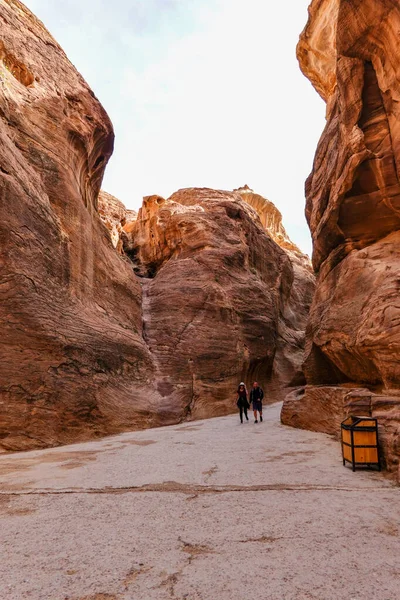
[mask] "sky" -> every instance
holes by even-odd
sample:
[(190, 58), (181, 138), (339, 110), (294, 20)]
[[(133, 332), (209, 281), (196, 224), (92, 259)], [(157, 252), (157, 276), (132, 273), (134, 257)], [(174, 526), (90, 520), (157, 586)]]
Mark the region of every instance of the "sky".
[(283, 214), (283, 222), (291, 238), (304, 252), (311, 253), (311, 241), (304, 215), (304, 181), (311, 170), (314, 153), (325, 123), (325, 105), (298, 67), (295, 51), (299, 35), (306, 23), (308, 0), (162, 0), (25, 0), (25, 4), (41, 19), (92, 88), (112, 119), (116, 136), (115, 149), (106, 171), (103, 188), (124, 202), (127, 207), (139, 209), (143, 196), (157, 194), (166, 197), (183, 187), (207, 187), (230, 190), (246, 184), (273, 202)]

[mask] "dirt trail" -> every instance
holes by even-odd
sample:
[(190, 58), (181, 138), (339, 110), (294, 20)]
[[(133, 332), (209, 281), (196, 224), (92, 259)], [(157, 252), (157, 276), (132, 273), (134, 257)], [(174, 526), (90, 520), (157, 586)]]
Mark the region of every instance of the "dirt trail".
[(400, 600), (400, 490), (377, 472), (355, 472), (342, 466), (339, 444), (325, 435), (283, 427), (279, 422), (280, 404), (267, 408), (264, 424), (240, 423), (236, 416), (120, 435), (93, 442), (49, 450), (0, 456), (0, 600), (341, 600)]

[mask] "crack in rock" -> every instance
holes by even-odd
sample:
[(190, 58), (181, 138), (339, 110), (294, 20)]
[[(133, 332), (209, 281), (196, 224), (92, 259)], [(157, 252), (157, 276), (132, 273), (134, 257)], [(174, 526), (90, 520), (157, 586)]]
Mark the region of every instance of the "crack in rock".
[(277, 541), (284, 538), (283, 537), (283, 536), (279, 537), (275, 537), (267, 536), (264, 535), (258, 538), (253, 538), (242, 540), (240, 540), (240, 543), (272, 543)]
[(179, 541), (182, 545), (182, 549), (185, 553), (189, 554), (188, 560), (188, 564), (192, 564), (193, 560), (202, 555), (214, 554), (216, 552), (209, 547), (205, 545), (197, 544), (193, 544), (185, 541), (180, 538), (179, 537)]
[(101, 488), (78, 488), (50, 489), (46, 488), (30, 490), (19, 490), (13, 491), (5, 489), (0, 491), (0, 495), (21, 496), (62, 495), (97, 494), (151, 493), (175, 493), (182, 494), (194, 497), (199, 495), (212, 494), (237, 493), (244, 492), (250, 493), (255, 492), (284, 491), (295, 492), (331, 491), (346, 492), (362, 492), (389, 491), (392, 487), (352, 487), (340, 486), (297, 484), (290, 485), (277, 483), (273, 484), (241, 486), (239, 485), (216, 485), (212, 486), (191, 484), (185, 484), (171, 481), (167, 482), (154, 484), (147, 484), (139, 486), (107, 487)]

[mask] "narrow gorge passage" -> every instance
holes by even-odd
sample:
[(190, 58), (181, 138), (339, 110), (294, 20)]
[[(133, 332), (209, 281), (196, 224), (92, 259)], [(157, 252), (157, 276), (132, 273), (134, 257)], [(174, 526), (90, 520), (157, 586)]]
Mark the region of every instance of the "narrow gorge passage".
[(399, 588), (398, 536), (400, 529), (397, 488), (379, 472), (355, 472), (342, 466), (339, 444), (326, 435), (285, 427), (279, 423), (280, 403), (265, 408), (265, 423), (256, 425), (251, 421), (240, 426), (237, 415), (119, 435), (92, 442), (0, 457), (0, 597), (15, 600), (38, 598), (42, 600), (163, 600), (176, 599), (205, 600), (241, 598), (248, 600), (355, 599), (394, 600)]

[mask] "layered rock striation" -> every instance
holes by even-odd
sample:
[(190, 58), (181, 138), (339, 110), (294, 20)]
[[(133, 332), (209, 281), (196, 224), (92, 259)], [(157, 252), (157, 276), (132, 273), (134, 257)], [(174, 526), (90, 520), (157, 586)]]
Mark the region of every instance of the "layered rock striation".
[(399, 180), (400, 158), (400, 60), (398, 56), (398, 32), (400, 25), (400, 6), (388, 0), (313, 0), (309, 10), (309, 20), (299, 42), (298, 56), (302, 70), (327, 103), (327, 123), (318, 146), (312, 172), (306, 183), (306, 213), (313, 239), (313, 264), (318, 276), (316, 293), (312, 306), (308, 327), (305, 366), (305, 374), (309, 385), (326, 386), (310, 390), (296, 400), (292, 396), (283, 413), (284, 422), (314, 425), (313, 408), (324, 404), (327, 417), (336, 418), (360, 409), (348, 396), (352, 389), (362, 388), (370, 414), (380, 417), (382, 438), (390, 440), (383, 447), (389, 469), (396, 470), (399, 462), (400, 416), (400, 310), (398, 299), (400, 272), (400, 187)]
[(134, 226), (127, 251), (143, 284), (144, 334), (157, 369), (157, 389), (171, 406), (180, 407), (183, 412), (197, 418), (227, 413), (232, 405), (232, 394), (241, 378), (247, 382), (257, 379), (267, 389), (267, 400), (273, 400), (283, 387), (301, 381), (305, 323), (314, 288), (314, 279), (310, 271), (293, 265), (287, 252), (279, 247), (264, 229), (256, 213), (238, 193), (204, 189), (184, 189), (174, 194), (167, 200), (156, 195), (146, 198)]
[(122, 260), (115, 251), (97, 212), (98, 195), (105, 166), (112, 152), (114, 135), (110, 120), (90, 89), (71, 64), (58, 44), (28, 9), (16, 0), (3, 0), (0, 4), (1, 30), (0, 62), (0, 211), (1, 268), (0, 279), (0, 446), (6, 450), (68, 442), (137, 426), (144, 422), (159, 423), (158, 410), (148, 392), (152, 369), (151, 357), (142, 335), (141, 288), (127, 260)]
[(282, 248), (293, 253), (303, 260), (304, 264), (311, 270), (311, 265), (307, 256), (303, 254), (299, 248), (295, 245), (289, 237), (283, 225), (282, 215), (276, 206), (270, 201), (259, 194), (255, 193), (248, 185), (233, 190), (239, 193), (243, 200), (255, 209), (264, 228), (276, 243)]
[(104, 223), (110, 234), (112, 244), (119, 254), (123, 254), (124, 238), (124, 230), (129, 229), (131, 225), (137, 218), (137, 213), (133, 210), (128, 210), (122, 202), (110, 194), (102, 190), (101, 190), (98, 197), (98, 212), (103, 223)]
[(305, 322), (314, 286), (310, 270), (277, 244), (263, 227), (257, 212), (237, 193), (208, 190), (181, 190), (167, 200), (157, 197), (146, 198), (137, 220), (115, 197), (99, 192), (104, 170), (113, 148), (113, 128), (102, 106), (46, 29), (18, 0), (1, 0), (0, 85), (0, 218), (1, 261), (0, 286), (0, 450), (14, 450), (68, 443), (124, 430), (174, 423), (182, 420), (231, 413), (235, 408), (235, 393), (239, 380), (259, 379), (271, 401), (284, 386), (300, 383)]
[(303, 334), (315, 288), (315, 277), (309, 257), (302, 252), (290, 239), (283, 225), (281, 213), (273, 203), (259, 194), (256, 193), (246, 185), (235, 190), (245, 202), (255, 209), (266, 232), (286, 253), (290, 260), (293, 271), (294, 280), (290, 300), (286, 306), (286, 312), (290, 311), (292, 326), (287, 330), (283, 325), (280, 330), (280, 335), (277, 342), (280, 350), (277, 356), (283, 358), (287, 353), (287, 361), (276, 360), (274, 364), (275, 381), (280, 382), (276, 387), (276, 399), (281, 398), (281, 384), (285, 386), (289, 380), (294, 384), (305, 378), (302, 369), (303, 352), (296, 352), (296, 366), (293, 362), (294, 356), (292, 351), (293, 343), (292, 334), (296, 332), (297, 337), (301, 342), (301, 348), (304, 342)]

